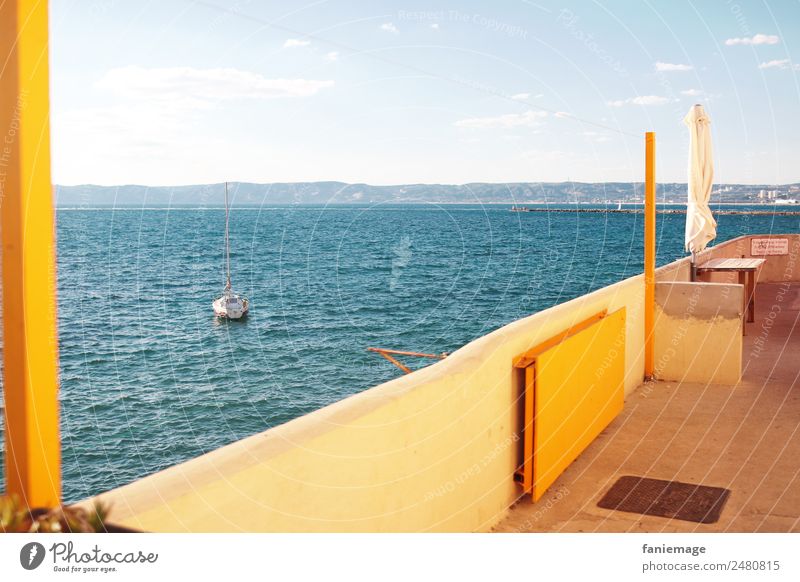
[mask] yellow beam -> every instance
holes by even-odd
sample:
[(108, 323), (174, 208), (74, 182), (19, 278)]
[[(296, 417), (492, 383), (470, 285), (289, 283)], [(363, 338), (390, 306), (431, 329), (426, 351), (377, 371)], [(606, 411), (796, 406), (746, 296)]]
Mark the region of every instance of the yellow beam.
[(517, 368), (525, 368), (534, 363), (536, 357), (543, 352), (557, 345), (569, 337), (579, 332), (606, 317), (608, 313), (607, 309), (604, 309), (599, 312), (591, 316), (538, 344), (513, 360), (513, 366)]
[(644, 319), (645, 329), (645, 376), (651, 378), (654, 374), (654, 356), (655, 352), (654, 333), (655, 311), (655, 281), (656, 247), (656, 194), (655, 171), (655, 132), (646, 132), (645, 186), (645, 212), (644, 263), (645, 293)]
[(0, 4), (0, 114), (0, 188), (2, 236), (2, 292), (4, 360), (6, 479), (8, 492), (18, 494), (30, 507), (53, 506), (60, 503), (60, 456), (57, 365), (56, 280), (54, 241), (54, 223), (50, 169), (48, 28), (48, 4), (46, 0), (2, 0)]

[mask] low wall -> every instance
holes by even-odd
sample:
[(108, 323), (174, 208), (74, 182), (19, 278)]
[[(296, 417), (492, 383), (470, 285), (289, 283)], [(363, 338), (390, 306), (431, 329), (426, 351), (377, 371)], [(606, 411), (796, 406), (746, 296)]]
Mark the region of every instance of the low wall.
[(643, 277), (637, 276), (522, 319), (468, 344), (439, 363), (365, 391), (330, 406), (99, 496), (113, 506), (111, 518), (115, 523), (148, 531), (253, 531), (485, 531), (498, 522), (521, 493), (512, 476), (519, 464), (520, 407), (523, 390), (512, 368), (513, 358), (558, 332), (603, 309), (627, 307), (625, 393), (635, 390), (643, 376)]
[[(658, 269), (656, 279), (655, 371), (657, 379), (704, 383), (737, 384), (741, 377), (741, 316), (744, 292), (736, 273), (715, 272), (702, 274), (694, 286), (690, 281), (691, 260), (687, 257)], [(743, 236), (712, 246), (697, 255), (698, 266), (714, 258), (764, 258), (767, 262), (758, 270), (757, 281), (761, 283), (795, 281), (800, 280), (800, 235), (795, 234)], [(787, 255), (752, 255), (750, 242), (754, 238), (788, 239), (788, 251)]]
[[(766, 262), (760, 270), (758, 276), (758, 282), (775, 282), (796, 281), (800, 280), (800, 234), (781, 234), (779, 235), (756, 235), (739, 237), (708, 248), (697, 255), (696, 261), (698, 265), (715, 258), (766, 258)], [(686, 257), (658, 269), (656, 278), (658, 282), (681, 281), (690, 281), (690, 258)], [(788, 239), (788, 255), (751, 255), (751, 240), (754, 238)], [(725, 273), (715, 272), (701, 275), (702, 281), (721, 283), (738, 283), (736, 273)]]
[[(511, 364), (515, 356), (599, 311), (626, 308), (625, 394), (639, 387), (644, 373), (643, 276), (639, 275), (517, 321), (468, 344), (439, 363), (375, 387), (290, 422), (203, 455), (99, 496), (99, 500), (111, 503), (113, 522), (139, 530), (171, 532), (283, 531), (324, 532), (357, 531), (485, 531), (502, 518), (521, 493), (512, 476), (520, 463), (519, 444), (522, 388)], [(658, 269), (657, 281), (688, 280), (688, 259)], [(727, 244), (711, 249), (721, 253)]]
[(664, 282), (656, 284), (655, 333), (655, 377), (659, 380), (736, 385), (741, 379), (742, 347), (742, 324), (743, 286), (735, 284), (694, 283), (688, 282)]

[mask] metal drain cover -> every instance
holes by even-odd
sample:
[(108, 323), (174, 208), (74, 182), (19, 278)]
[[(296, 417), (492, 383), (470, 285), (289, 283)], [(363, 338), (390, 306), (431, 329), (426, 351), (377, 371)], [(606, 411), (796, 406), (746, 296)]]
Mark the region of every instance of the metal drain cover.
[(626, 512), (677, 519), (700, 523), (716, 523), (730, 494), (730, 490), (722, 488), (704, 486), (678, 482), (631, 476), (623, 476), (618, 480), (598, 503), (598, 507)]

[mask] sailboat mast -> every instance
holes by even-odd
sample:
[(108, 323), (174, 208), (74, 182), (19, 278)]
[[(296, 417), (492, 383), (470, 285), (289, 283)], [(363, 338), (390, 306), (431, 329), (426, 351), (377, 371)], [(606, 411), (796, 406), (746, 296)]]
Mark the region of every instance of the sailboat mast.
[(226, 272), (227, 278), (226, 285), (226, 289), (230, 289), (231, 287), (230, 255), (229, 232), (229, 216), (228, 193), (228, 183), (225, 181), (225, 235), (226, 257)]

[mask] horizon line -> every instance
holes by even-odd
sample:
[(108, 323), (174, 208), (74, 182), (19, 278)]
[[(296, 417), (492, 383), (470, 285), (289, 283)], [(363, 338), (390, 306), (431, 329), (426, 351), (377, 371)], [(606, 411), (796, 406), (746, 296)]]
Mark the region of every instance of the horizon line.
[[(484, 182), (447, 183), (439, 182), (414, 182), (391, 184), (372, 184), (365, 182), (345, 182), (338, 180), (331, 180), (260, 182), (234, 180), (230, 181), (187, 184), (171, 185), (124, 184), (95, 184), (91, 183), (69, 184), (52, 183), (54, 187), (74, 188), (79, 187), (114, 188), (132, 187), (147, 188), (180, 188), (210, 186), (221, 186), (225, 184), (241, 184), (269, 186), (274, 185), (286, 185), (330, 183), (341, 184), (345, 186), (365, 186), (383, 188), (410, 186), (442, 186), (461, 187), (473, 185), (506, 185), (529, 184), (641, 184), (645, 181), (607, 181), (591, 182), (567, 180), (561, 181), (528, 181)], [(769, 183), (720, 182), (713, 185), (718, 186), (799, 186), (800, 182)], [(657, 181), (656, 185), (685, 185), (689, 182)]]

